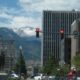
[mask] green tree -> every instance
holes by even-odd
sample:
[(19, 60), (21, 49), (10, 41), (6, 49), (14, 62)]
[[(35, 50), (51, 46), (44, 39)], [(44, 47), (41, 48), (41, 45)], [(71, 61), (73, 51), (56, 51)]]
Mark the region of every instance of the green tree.
[(4, 66), (5, 62), (5, 56), (4, 51), (1, 51), (0, 58), (0, 68)]
[(75, 56), (74, 57), (72, 63), (74, 64), (78, 71), (79, 70), (80, 72), (80, 54), (79, 54)]
[(58, 66), (58, 60), (53, 57), (55, 56), (51, 56), (47, 61), (45, 67), (44, 65), (42, 72), (43, 70), (43, 73), (50, 75), (51, 74), (55, 74), (56, 70), (56, 69)]
[[(56, 75), (59, 76), (67, 76), (65, 75), (69, 72), (70, 68), (69, 65), (64, 65), (63, 67), (59, 67), (56, 72)], [(59, 69), (59, 70), (58, 71), (58, 69)]]
[(24, 76), (27, 76), (27, 71), (25, 61), (24, 56), (22, 54), (22, 50), (20, 50), (20, 54), (17, 60), (17, 62), (15, 68), (14, 67), (15, 72), (21, 75), (23, 72)]

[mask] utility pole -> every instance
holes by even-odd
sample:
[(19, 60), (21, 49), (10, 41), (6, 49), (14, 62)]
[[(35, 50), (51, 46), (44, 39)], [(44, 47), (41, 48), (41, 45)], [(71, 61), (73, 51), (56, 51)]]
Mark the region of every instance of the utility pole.
[[(64, 35), (75, 36), (77, 36), (79, 39), (80, 33), (79, 31), (75, 31), (71, 33), (65, 33), (63, 28), (61, 28), (61, 30), (60, 28), (58, 32), (48, 32), (46, 33), (56, 34), (60, 36), (60, 54), (59, 58), (60, 58), (59, 64), (61, 67), (65, 64), (64, 55), (65, 55), (64, 50), (64, 42), (65, 38), (64, 40)], [(38, 29), (37, 27), (35, 33), (36, 31), (36, 37), (39, 38), (39, 33), (42, 32), (40, 33), (45, 33), (45, 31), (40, 31), (39, 27)], [(43, 62), (42, 60), (42, 64), (43, 66)], [(38, 35), (38, 36), (37, 37), (37, 35)]]
[[(60, 49), (61, 53), (60, 51), (60, 57), (59, 55), (60, 60), (59, 64), (61, 67), (65, 64), (64, 57), (64, 29), (61, 28), (59, 31), (60, 32), (49, 32), (47, 33), (56, 34), (60, 34), (60, 47), (61, 51)], [(36, 29), (35, 33), (36, 31), (36, 37), (39, 38), (39, 34), (40, 32), (45, 33), (39, 30), (41, 29), (37, 28)]]
[(65, 63), (64, 56), (64, 29), (60, 29), (59, 34), (60, 32), (60, 44), (61, 42), (60, 46), (61, 52), (60, 56), (60, 60), (59, 64), (62, 68)]

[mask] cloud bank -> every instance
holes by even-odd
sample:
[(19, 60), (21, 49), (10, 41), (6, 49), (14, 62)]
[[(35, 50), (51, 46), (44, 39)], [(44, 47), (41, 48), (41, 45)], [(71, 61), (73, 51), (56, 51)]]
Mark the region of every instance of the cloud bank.
[(17, 6), (19, 6), (19, 8), (15, 7), (11, 7), (11, 8), (7, 6), (4, 6), (4, 4), (1, 8), (0, 6), (0, 26), (6, 26), (12, 28), (18, 28), (28, 26), (29, 28), (29, 26), (34, 28), (38, 27), (42, 28), (42, 14), (43, 10), (70, 10), (74, 9), (76, 10), (80, 10), (80, 0), (18, 0), (16, 3)]

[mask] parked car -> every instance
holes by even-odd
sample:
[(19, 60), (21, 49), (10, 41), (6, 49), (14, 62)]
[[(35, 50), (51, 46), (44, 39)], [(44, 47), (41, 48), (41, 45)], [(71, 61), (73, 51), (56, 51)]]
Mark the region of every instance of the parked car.
[(11, 78), (19, 78), (19, 76), (17, 74), (13, 73), (12, 75), (11, 73)]
[(80, 77), (77, 77), (77, 80), (80, 80)]
[(46, 76), (45, 76), (41, 74), (40, 75), (34, 76), (34, 80), (44, 80)]
[(19, 78), (19, 76), (17, 74), (13, 73), (8, 75), (8, 79), (6, 80), (10, 80), (10, 79), (14, 80), (18, 80)]
[(37, 80), (41, 80), (42, 79), (41, 76), (35, 76), (34, 79)]
[(51, 80), (55, 79), (55, 76), (49, 76), (49, 80)]

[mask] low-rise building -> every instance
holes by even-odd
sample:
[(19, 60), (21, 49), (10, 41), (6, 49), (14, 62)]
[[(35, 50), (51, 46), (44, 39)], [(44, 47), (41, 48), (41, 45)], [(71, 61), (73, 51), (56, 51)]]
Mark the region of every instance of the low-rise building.
[(0, 39), (0, 55), (2, 52), (5, 56), (5, 63), (3, 67), (1, 67), (0, 71), (10, 71), (14, 66), (16, 62), (16, 50), (14, 42), (14, 40), (6, 40)]
[(41, 63), (38, 61), (29, 60), (28, 62), (27, 60), (27, 72), (28, 76), (38, 75), (40, 67), (41, 67)]

